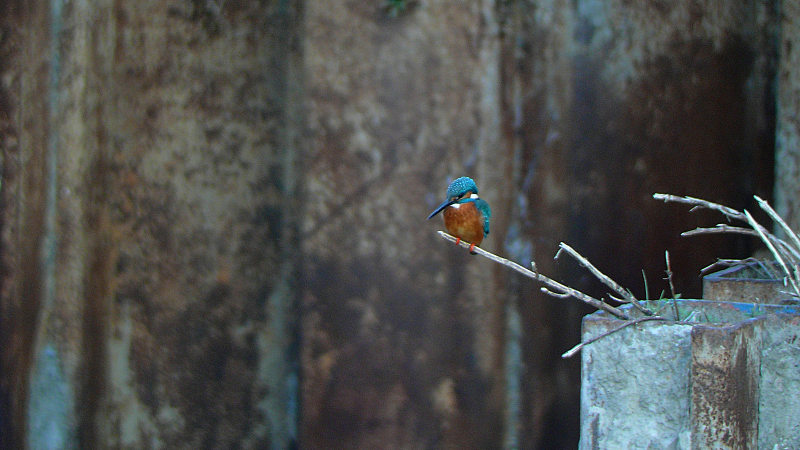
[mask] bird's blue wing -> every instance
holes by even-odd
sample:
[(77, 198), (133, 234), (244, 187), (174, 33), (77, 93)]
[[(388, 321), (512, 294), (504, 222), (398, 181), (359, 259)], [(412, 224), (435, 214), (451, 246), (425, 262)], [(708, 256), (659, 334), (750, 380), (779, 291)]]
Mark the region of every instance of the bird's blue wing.
[(479, 198), (475, 200), (475, 204), (477, 208), (482, 215), (484, 219), (484, 234), (485, 236), (489, 234), (490, 226), (491, 210), (489, 204), (484, 200)]

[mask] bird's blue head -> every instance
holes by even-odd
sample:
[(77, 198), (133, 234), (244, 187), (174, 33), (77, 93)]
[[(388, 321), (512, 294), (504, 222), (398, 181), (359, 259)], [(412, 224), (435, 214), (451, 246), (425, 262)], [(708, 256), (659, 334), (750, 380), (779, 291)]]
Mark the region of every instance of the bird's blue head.
[(479, 192), (475, 181), (469, 177), (460, 177), (451, 182), (447, 189), (446, 198), (443, 203), (436, 208), (428, 217), (429, 220), (447, 207), (459, 201), (469, 192), (476, 194)]
[(455, 180), (448, 186), (447, 193), (447, 198), (450, 199), (456, 198), (464, 196), (468, 192), (472, 192), (478, 195), (478, 189), (474, 180), (469, 177), (460, 177)]

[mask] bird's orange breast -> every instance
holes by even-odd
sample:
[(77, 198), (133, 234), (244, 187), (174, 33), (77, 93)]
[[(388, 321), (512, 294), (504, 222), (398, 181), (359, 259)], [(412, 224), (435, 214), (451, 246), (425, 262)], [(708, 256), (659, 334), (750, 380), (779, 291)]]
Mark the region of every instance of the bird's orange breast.
[(482, 215), (473, 202), (465, 202), (467, 203), (456, 204), (448, 206), (443, 212), (444, 221), (445, 227), (449, 233), (463, 240), (472, 244), (478, 245), (482, 242), (484, 235), (484, 221)]

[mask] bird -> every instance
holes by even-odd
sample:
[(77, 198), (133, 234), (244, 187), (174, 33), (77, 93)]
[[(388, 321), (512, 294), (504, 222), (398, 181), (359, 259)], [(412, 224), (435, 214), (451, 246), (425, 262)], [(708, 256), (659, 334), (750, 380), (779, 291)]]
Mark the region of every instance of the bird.
[(448, 232), (456, 237), (456, 246), (463, 240), (470, 243), (469, 252), (475, 254), (474, 247), (480, 245), (485, 236), (489, 235), (491, 211), (489, 204), (478, 196), (478, 187), (472, 178), (464, 176), (456, 179), (447, 187), (446, 198), (426, 219), (430, 219), (443, 211), (444, 225)]

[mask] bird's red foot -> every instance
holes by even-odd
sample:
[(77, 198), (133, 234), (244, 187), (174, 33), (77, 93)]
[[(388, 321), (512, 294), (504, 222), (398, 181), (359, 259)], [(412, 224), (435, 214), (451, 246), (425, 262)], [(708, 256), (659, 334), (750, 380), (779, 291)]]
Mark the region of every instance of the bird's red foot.
[(455, 245), (459, 245), (461, 240), (461, 238), (460, 237), (456, 237)]
[(476, 252), (474, 252), (475, 244), (473, 243), (474, 244), (470, 244), (469, 250), (470, 254), (476, 254)]

